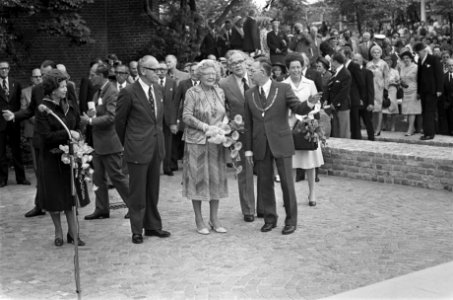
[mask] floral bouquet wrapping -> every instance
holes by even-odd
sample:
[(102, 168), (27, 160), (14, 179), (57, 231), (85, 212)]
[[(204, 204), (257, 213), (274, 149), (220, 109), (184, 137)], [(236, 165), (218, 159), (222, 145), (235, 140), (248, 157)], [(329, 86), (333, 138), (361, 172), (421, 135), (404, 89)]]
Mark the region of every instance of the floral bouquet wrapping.
[(293, 129), (293, 135), (296, 143), (296, 139), (302, 137), (307, 141), (313, 143), (317, 145), (326, 146), (326, 136), (323, 128), (318, 120), (314, 116), (315, 114), (320, 112), (320, 105), (316, 105), (314, 110), (307, 115), (299, 118)]
[(206, 135), (210, 137), (206, 140), (210, 143), (218, 144), (222, 144), (226, 148), (230, 149), (230, 154), (232, 161), (233, 166), (238, 174), (242, 172), (242, 166), (238, 164), (241, 160), (239, 153), (243, 146), (241, 141), (239, 141), (240, 135), (244, 130), (244, 124), (243, 119), (241, 115), (236, 115), (233, 120), (229, 121), (228, 118), (225, 118), (222, 123), (217, 124), (214, 129), (207, 131)]

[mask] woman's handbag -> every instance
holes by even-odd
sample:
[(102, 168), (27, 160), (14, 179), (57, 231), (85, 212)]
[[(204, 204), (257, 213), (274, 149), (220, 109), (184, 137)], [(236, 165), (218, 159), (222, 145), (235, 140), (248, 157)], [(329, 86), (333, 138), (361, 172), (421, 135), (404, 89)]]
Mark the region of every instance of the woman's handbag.
[(390, 107), (391, 103), (391, 101), (388, 95), (388, 90), (386, 89), (384, 89), (382, 105), (382, 108), (385, 109), (389, 107)]
[(318, 148), (318, 144), (317, 142), (309, 141), (306, 137), (305, 123), (300, 121), (298, 119), (294, 126), (292, 131), (295, 148), (297, 150), (305, 150), (312, 151), (317, 149)]

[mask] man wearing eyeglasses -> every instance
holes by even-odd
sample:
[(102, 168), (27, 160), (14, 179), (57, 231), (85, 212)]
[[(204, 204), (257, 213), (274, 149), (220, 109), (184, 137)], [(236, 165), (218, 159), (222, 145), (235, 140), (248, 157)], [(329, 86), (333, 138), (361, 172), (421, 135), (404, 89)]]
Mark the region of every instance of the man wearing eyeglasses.
[(125, 65), (119, 65), (115, 67), (115, 71), (116, 85), (118, 91), (122, 90), (124, 88), (129, 84), (127, 80), (129, 76), (129, 71), (127, 66)]
[[(22, 154), (20, 146), (20, 122), (6, 122), (5, 118), (0, 118), (0, 188), (6, 186), (8, 181), (8, 161), (6, 153), (7, 142), (11, 148), (12, 156), (12, 160), (16, 175), (16, 180), (17, 184), (30, 185), (30, 182), (26, 179), (22, 159)], [(10, 66), (8, 62), (4, 61), (0, 61), (0, 108), (2, 111), (8, 111), (15, 112), (20, 110), (21, 85), (9, 76)]]
[(169, 237), (170, 233), (162, 229), (162, 223), (158, 207), (160, 179), (160, 165), (165, 155), (165, 145), (163, 131), (164, 106), (162, 90), (158, 83), (159, 78), (156, 72), (159, 67), (159, 63), (155, 57), (148, 55), (139, 60), (139, 71), (140, 79), (120, 91), (118, 96), (115, 121), (117, 133), (124, 148), (124, 158), (127, 162), (129, 173), (129, 186), (130, 190), (127, 202), (132, 233), (132, 243), (137, 244), (143, 243), (143, 228), (145, 236), (156, 236), (162, 238)]

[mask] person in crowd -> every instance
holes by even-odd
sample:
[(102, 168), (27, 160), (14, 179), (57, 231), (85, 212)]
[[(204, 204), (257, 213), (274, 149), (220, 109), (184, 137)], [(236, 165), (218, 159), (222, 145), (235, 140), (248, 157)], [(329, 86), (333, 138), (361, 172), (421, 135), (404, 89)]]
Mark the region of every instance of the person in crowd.
[(289, 49), (294, 52), (302, 53), (302, 52), (306, 53), (309, 57), (313, 57), (312, 45), (313, 41), (311, 36), (308, 32), (304, 32), (303, 25), (300, 23), (295, 23), (293, 29), (294, 27), (294, 35), (289, 45)]
[(377, 123), (377, 127), (375, 131), (375, 136), (380, 136), (381, 131), (382, 127), (382, 105), (384, 94), (384, 89), (388, 89), (389, 68), (386, 62), (381, 59), (382, 53), (382, 47), (376, 45), (371, 48), (371, 60), (367, 63), (366, 67), (373, 72), (374, 84), (374, 92), (375, 96), (374, 101), (374, 107), (373, 111), (378, 117)]
[(449, 72), (445, 73), (443, 81), (444, 82), (443, 87), (443, 100), (444, 108), (446, 116), (446, 125), (447, 127), (446, 134), (453, 135), (453, 59), (450, 59), (446, 62), (449, 68)]
[(236, 16), (233, 20), (232, 35), (231, 33), (230, 45), (231, 45), (230, 49), (242, 49), (244, 42), (244, 29), (243, 31), (244, 20), (241, 16)]
[(323, 57), (321, 57), (321, 56), (317, 58), (316, 67), (317, 71), (321, 74), (322, 83), (322, 87), (321, 91), (324, 92), (327, 90), (329, 81), (332, 76), (332, 74), (330, 70), (330, 62)]
[(351, 133), (350, 126), (350, 107), (351, 103), (350, 96), (351, 80), (351, 75), (344, 65), (346, 60), (343, 54), (338, 52), (333, 55), (331, 63), (332, 68), (335, 72), (330, 81), (327, 93), (323, 93), (323, 97), (324, 106), (330, 105), (333, 117), (332, 122), (332, 136), (342, 138), (350, 138)]
[(434, 138), (435, 134), (435, 121), (437, 109), (437, 98), (442, 95), (443, 79), (443, 73), (441, 64), (439, 58), (429, 54), (427, 46), (423, 42), (419, 42), (414, 45), (414, 51), (419, 55), (417, 79), (417, 91), (421, 99), (423, 123), (423, 136), (419, 139), (424, 140), (430, 140)]
[(165, 153), (165, 145), (162, 126), (163, 122), (163, 97), (161, 89), (158, 85), (158, 77), (155, 70), (159, 68), (159, 63), (155, 57), (148, 55), (139, 60), (140, 79), (119, 92), (117, 103), (115, 123), (117, 132), (124, 149), (124, 159), (126, 160), (129, 172), (129, 193), (127, 204), (129, 211), (132, 234), (132, 243), (137, 244), (143, 243), (143, 229), (146, 236), (157, 236), (163, 238), (170, 237), (170, 232), (162, 230), (162, 222), (158, 207), (160, 180), (160, 165)]
[(409, 49), (405, 49), (400, 55), (402, 62), (400, 69), (400, 83), (403, 89), (404, 93), (402, 103), (402, 114), (408, 117), (408, 129), (404, 136), (411, 136), (415, 134), (415, 125), (416, 115), (421, 115), (421, 103), (417, 95), (417, 77), (418, 67), (416, 63), (414, 63), (412, 53)]
[[(70, 76), (65, 65), (63, 64), (57, 64), (56, 67), (59, 70), (67, 77), (67, 85), (72, 87), (69, 89), (74, 90), (76, 90), (76, 86), (75, 82), (74, 82), (70, 80)], [(77, 98), (77, 103), (79, 102)]]
[[(302, 72), (304, 64), (304, 61), (301, 55), (297, 53), (290, 53), (286, 59), (286, 64), (289, 71), (289, 77), (283, 82), (289, 84), (295, 94), (301, 102), (305, 102), (311, 97), (319, 96), (315, 85), (313, 81), (302, 76)], [(324, 164), (321, 147), (316, 148), (318, 149), (312, 151), (300, 150), (296, 150), (293, 159), (293, 168), (304, 170), (307, 175), (309, 190), (309, 194), (308, 198), (310, 206), (315, 206), (316, 202), (315, 189), (314, 185), (315, 181), (315, 170)], [(303, 117), (292, 113), (289, 118), (289, 124), (290, 128), (293, 128), (298, 120), (302, 121)], [(299, 181), (297, 177), (297, 171), (296, 172), (296, 182)]]
[[(21, 131), (20, 122), (10, 122), (5, 118), (0, 118), (0, 188), (5, 187), (8, 183), (8, 172), (7, 145), (11, 148), (12, 160), (15, 172), (17, 184), (24, 185), (30, 185), (30, 184), (25, 175), (25, 170), (22, 161), (22, 153), (20, 145)], [(4, 116), (9, 112), (16, 112), (20, 111), (21, 105), (21, 84), (10, 76), (9, 77), (10, 67), (9, 61), (0, 61), (0, 108), (2, 111)]]
[[(22, 122), (23, 128), (23, 135), (29, 147), (33, 162), (33, 167), (35, 174), (36, 178), (38, 177), (37, 168), (37, 159), (34, 147), (33, 146), (33, 138), (35, 118), (33, 117)], [(42, 82), (42, 74), (40, 68), (32, 69), (31, 79), (31, 85), (21, 90), (21, 110), (25, 110), (30, 104), (31, 100), (32, 88)], [(42, 210), (39, 203), (36, 203), (36, 214), (41, 215), (46, 214)], [(34, 214), (30, 213), (26, 213), (24, 217), (30, 217)]]
[(219, 54), (218, 55), (217, 42), (217, 37), (216, 28), (214, 20), (209, 20), (207, 25), (206, 27), (207, 33), (204, 38), (200, 47), (201, 57), (204, 58), (208, 58), (209, 55), (214, 55), (216, 58)]
[(353, 61), (359, 65), (365, 82), (365, 93), (363, 97), (360, 102), (359, 115), (365, 125), (368, 140), (373, 141), (375, 140), (374, 135), (374, 131), (372, 119), (372, 114), (374, 106), (374, 85), (373, 72), (365, 67), (365, 64), (362, 55), (357, 52), (353, 57)]
[(232, 26), (233, 28), (232, 21), (229, 19), (225, 20), (225, 21), (222, 29), (217, 40), (217, 49), (218, 47), (220, 57), (224, 57), (228, 50), (232, 49), (231, 48)]
[(126, 65), (118, 64), (115, 68), (116, 88), (118, 92), (122, 90), (124, 88), (129, 84), (127, 80), (127, 79), (129, 76), (129, 71), (127, 66)]
[(440, 46), (437, 44), (435, 44), (432, 48), (433, 55), (438, 57), (441, 58), (442, 54), (442, 52)]
[(203, 218), (201, 208), (203, 201), (208, 201), (210, 206), (210, 219), (208, 223), (212, 230), (219, 233), (226, 233), (227, 231), (221, 224), (218, 216), (219, 200), (228, 196), (225, 149), (222, 144), (209, 143), (209, 137), (220, 131), (218, 126), (226, 117), (225, 98), (224, 91), (216, 84), (220, 79), (220, 69), (217, 63), (209, 60), (203, 60), (196, 66), (195, 75), (200, 81), (200, 85), (191, 88), (187, 91), (184, 103), (183, 120), (186, 125), (184, 133), (184, 137), (186, 144), (184, 157), (183, 180), (183, 196), (192, 200), (198, 234), (206, 235), (210, 233)]
[(366, 87), (365, 86), (365, 81), (359, 65), (352, 61), (353, 54), (352, 50), (349, 46), (345, 46), (343, 50), (343, 54), (346, 59), (345, 67), (351, 75), (350, 99), (351, 101), (350, 117), (351, 139), (362, 139), (361, 133), (360, 114), (361, 103), (363, 102)]
[(366, 64), (370, 59), (370, 56), (369, 56), (371, 45), (372, 47), (372, 43), (370, 39), (371, 38), (371, 34), (368, 32), (364, 32), (362, 35), (362, 42), (358, 45), (358, 49), (357, 53), (361, 54)]
[(287, 36), (282, 32), (281, 32), (279, 27), (281, 22), (277, 19), (273, 19), (271, 22), (272, 26), (272, 30), (267, 35), (267, 43), (270, 50), (270, 59), (272, 64), (280, 63), (284, 65), (284, 59), (287, 53), (289, 41)]
[(138, 80), (139, 78), (138, 69), (138, 65), (137, 61), (131, 61), (129, 64), (129, 69), (130, 75), (129, 75), (127, 80), (130, 84)]
[(297, 203), (292, 175), (292, 157), (295, 153), (293, 140), (288, 122), (288, 108), (300, 115), (307, 114), (320, 99), (311, 96), (307, 101), (301, 103), (288, 84), (271, 81), (271, 66), (265, 59), (252, 64), (251, 74), (255, 87), (248, 90), (245, 94), (245, 154), (247, 162), (251, 165), (255, 163), (258, 176), (258, 191), (262, 199), (265, 224), (261, 228), (261, 232), (268, 232), (277, 226), (277, 218), (273, 175), (269, 175), (274, 173), (274, 162), (276, 163), (281, 182), (286, 215), (285, 225), (282, 231), (284, 235), (291, 234), (296, 230), (297, 222)]
[[(230, 119), (234, 118), (237, 115), (244, 116), (244, 102), (245, 104), (244, 94), (248, 89), (254, 86), (247, 72), (246, 65), (246, 54), (237, 50), (233, 50), (229, 53), (228, 62), (228, 66), (232, 74), (225, 78), (220, 80), (219, 85), (223, 90), (225, 95), (226, 106), (229, 108), (227, 113), (228, 113)], [(240, 164), (243, 170), (238, 175), (239, 198), (244, 221), (253, 223), (255, 214), (255, 202), (253, 174), (253, 170), (251, 166), (245, 163), (245, 153), (243, 148), (238, 151), (241, 158)], [(244, 136), (241, 134), (240, 140), (244, 145)]]
[(267, 35), (270, 31), (271, 27), (270, 20), (270, 18), (262, 18), (259, 20), (257, 20), (258, 25), (260, 34), (260, 44), (261, 54), (268, 57), (269, 55), (270, 50), (267, 43)]
[(174, 96), (176, 92), (177, 88), (176, 81), (172, 79), (167, 76), (167, 67), (164, 63), (160, 63), (159, 67), (156, 71), (159, 78), (159, 84), (162, 89), (164, 102), (164, 110), (163, 129), (165, 141), (165, 157), (163, 163), (163, 171), (165, 175), (174, 176), (173, 169), (177, 168), (177, 162), (172, 164), (172, 157), (173, 135), (177, 134), (178, 130), (177, 127), (176, 122), (172, 123), (172, 116), (174, 112), (175, 108), (173, 102)]
[(445, 73), (449, 72), (449, 70), (448, 63), (447, 63), (451, 56), (451, 51), (449, 50), (444, 50), (442, 53), (441, 57), (441, 61), (443, 69), (444, 74)]
[(314, 62), (316, 61), (316, 60), (320, 55), (320, 45), (322, 41), (321, 37), (318, 34), (318, 28), (315, 26), (311, 26), (310, 29), (310, 36), (312, 40), (311, 46), (311, 50), (309, 52), (311, 55), (310, 60)]
[(182, 159), (184, 154), (184, 150), (185, 144), (183, 140), (183, 134), (185, 126), (182, 117), (183, 110), (185, 98), (186, 93), (190, 88), (199, 84), (199, 80), (195, 73), (196, 67), (198, 63), (194, 62), (189, 66), (190, 78), (182, 81), (177, 87), (174, 97), (173, 104), (173, 111), (172, 115), (171, 124), (176, 124), (178, 128), (178, 132), (174, 136), (172, 147), (171, 170), (176, 172), (178, 169), (178, 160)]
[(80, 117), (78, 111), (77, 104), (66, 97), (67, 91), (67, 78), (64, 73), (56, 69), (48, 72), (44, 78), (42, 85), (44, 96), (41, 103), (58, 116), (65, 124), (70, 131), (71, 136), (69, 137), (63, 126), (52, 116), (45, 112), (37, 111), (36, 116), (36, 129), (35, 134), (40, 135), (41, 147), (39, 154), (40, 165), (43, 167), (38, 168), (40, 185), (42, 208), (50, 213), (55, 229), (55, 237), (54, 244), (59, 247), (63, 245), (63, 233), (60, 216), (60, 212), (64, 211), (68, 225), (67, 242), (70, 243), (76, 241), (80, 247), (86, 245), (77, 235), (77, 226), (74, 214), (72, 210), (75, 200), (71, 193), (71, 174), (72, 170), (71, 166), (62, 162), (61, 157), (61, 153), (52, 150), (58, 149), (60, 145), (65, 145), (69, 138), (76, 141), (80, 139), (79, 126)]
[(109, 79), (114, 81), (116, 80), (115, 71), (115, 67), (120, 64), (122, 64), (117, 55), (113, 53), (109, 54), (108, 54), (106, 59), (105, 61), (110, 68), (109, 71)]
[(278, 62), (279, 63), (273, 64), (272, 69), (272, 79), (277, 81), (280, 82), (284, 81), (286, 78), (286, 66)]
[(189, 78), (191, 76), (187, 73), (181, 71), (177, 69), (177, 63), (178, 63), (177, 59), (174, 55), (170, 54), (165, 57), (165, 62), (167, 66), (168, 70), (168, 76), (176, 81), (177, 85), (178, 85), (180, 81), (184, 80)]
[(313, 80), (318, 91), (322, 91), (322, 79), (321, 74), (317, 69), (315, 63), (312, 64), (310, 60), (307, 55), (303, 52), (301, 54), (304, 61), (303, 69), (302, 71), (302, 75), (308, 79)]
[[(88, 75), (81, 78), (78, 97), (79, 101), (79, 113), (88, 112), (88, 102), (92, 100), (95, 93), (99, 87), (94, 87), (91, 82), (89, 76), (92, 66), (97, 63), (100, 64), (104, 63), (100, 57), (90, 62), (90, 69), (88, 69)], [(91, 133), (88, 133), (89, 129), (86, 127), (86, 136), (85, 138), (86, 142), (92, 146), (92, 141), (90, 141), (91, 137)], [(90, 134), (90, 137), (87, 135)]]
[(95, 109), (89, 111), (81, 116), (81, 125), (90, 125), (92, 129), (94, 151), (93, 158), (93, 165), (95, 172), (93, 177), (93, 181), (97, 188), (95, 192), (96, 199), (95, 210), (92, 214), (85, 216), (85, 220), (89, 220), (109, 218), (110, 214), (108, 190), (108, 185), (106, 175), (107, 174), (112, 184), (116, 189), (124, 202), (127, 203), (127, 199), (129, 191), (129, 186), (127, 178), (122, 169), (123, 160), (122, 157), (123, 148), (115, 129), (115, 122), (116, 106), (118, 91), (114, 83), (108, 80), (108, 73), (109, 69), (107, 65), (95, 63), (92, 67), (90, 72), (90, 76), (93, 86), (99, 86), (98, 90), (93, 97), (93, 101), (95, 105)]
[(260, 34), (256, 19), (255, 19), (257, 13), (255, 9), (251, 9), (248, 14), (248, 16), (244, 22), (243, 31), (244, 33), (243, 38), (243, 44), (242, 48), (245, 53), (257, 55), (261, 52), (260, 41)]
[[(384, 128), (393, 132), (395, 131), (395, 116), (399, 114), (397, 99), (397, 90), (400, 84), (400, 77), (399, 73), (397, 69), (397, 60), (398, 60), (396, 56), (387, 56), (384, 60), (387, 64), (389, 66), (388, 85), (387, 95), (390, 100), (390, 106), (382, 109), (383, 117), (385, 116), (387, 118), (383, 118)], [(388, 123), (390, 123), (389, 127), (387, 127)]]

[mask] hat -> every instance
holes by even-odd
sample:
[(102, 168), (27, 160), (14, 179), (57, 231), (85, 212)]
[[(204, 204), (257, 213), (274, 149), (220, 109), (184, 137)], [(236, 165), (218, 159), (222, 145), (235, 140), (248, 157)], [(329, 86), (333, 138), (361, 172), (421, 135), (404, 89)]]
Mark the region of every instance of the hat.
[(383, 34), (375, 34), (374, 37), (376, 39), (382, 39), (382, 40), (386, 38), (387, 37)]
[(412, 59), (414, 58), (412, 52), (411, 53), (410, 49), (406, 48), (403, 48), (399, 55), (401, 59), (402, 58), (405, 56), (407, 56), (411, 58)]
[(426, 45), (422, 42), (417, 42), (413, 47), (414, 52), (418, 52), (425, 49), (426, 47)]
[(322, 63), (326, 70), (328, 70), (330, 67), (330, 62), (328, 60), (321, 56), (320, 55), (317, 59), (317, 63), (318, 62)]

